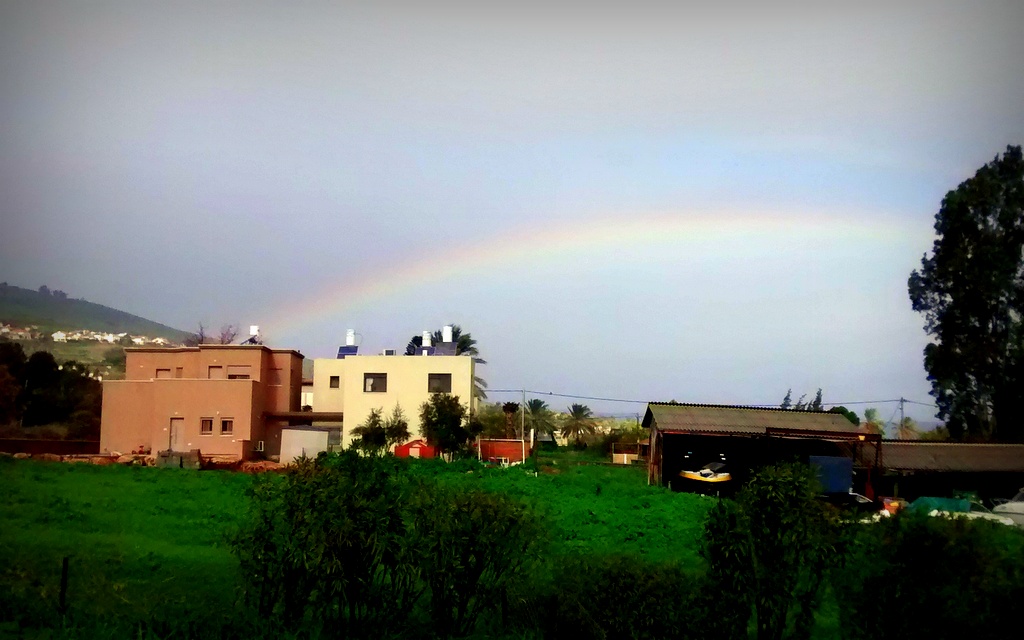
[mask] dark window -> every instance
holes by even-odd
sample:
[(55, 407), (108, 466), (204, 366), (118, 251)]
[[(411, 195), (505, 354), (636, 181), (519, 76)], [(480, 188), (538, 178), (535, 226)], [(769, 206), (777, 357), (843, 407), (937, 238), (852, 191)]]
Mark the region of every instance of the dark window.
[(329, 385), (330, 383), (330, 388), (335, 389), (340, 388), (340, 376), (330, 376)]
[(383, 373), (366, 373), (364, 376), (364, 392), (382, 393), (387, 391), (387, 374)]
[(221, 431), (220, 431), (222, 435), (229, 435), (233, 433), (233, 419), (221, 419)]
[(445, 373), (432, 373), (428, 375), (428, 393), (451, 393), (452, 383), (451, 378), (451, 374)]
[(342, 444), (341, 429), (330, 429), (328, 432), (328, 446), (339, 446)]
[(201, 421), (201, 427), (200, 431), (201, 435), (212, 435), (213, 431), (213, 419), (209, 418), (202, 418)]

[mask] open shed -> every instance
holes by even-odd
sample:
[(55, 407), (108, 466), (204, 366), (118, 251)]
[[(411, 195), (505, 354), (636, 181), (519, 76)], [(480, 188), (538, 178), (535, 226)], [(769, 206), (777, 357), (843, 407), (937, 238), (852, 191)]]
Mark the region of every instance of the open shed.
[(812, 458), (848, 458), (855, 470), (854, 488), (871, 493), (872, 472), (878, 467), (879, 437), (862, 433), (841, 414), (834, 413), (734, 406), (652, 402), (648, 404), (643, 423), (650, 431), (650, 463), (648, 467), (648, 482), (680, 490), (693, 490), (681, 476), (681, 472), (698, 470), (710, 463), (722, 463), (732, 478), (730, 482), (714, 489), (724, 491), (733, 490), (747, 480), (754, 469), (763, 465), (792, 460), (807, 462)]
[(884, 471), (879, 488), (884, 495), (897, 495), (911, 500), (923, 496), (950, 496), (958, 492), (972, 492), (984, 499), (1012, 497), (1024, 484), (1024, 444), (996, 444), (908, 441), (884, 441), (882, 445), (882, 466)]

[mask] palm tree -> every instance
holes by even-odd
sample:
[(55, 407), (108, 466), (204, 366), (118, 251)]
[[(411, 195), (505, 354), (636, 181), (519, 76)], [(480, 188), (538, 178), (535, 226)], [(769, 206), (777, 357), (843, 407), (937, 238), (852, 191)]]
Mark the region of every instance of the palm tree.
[(897, 426), (897, 438), (903, 440), (918, 439), (920, 436), (920, 430), (914, 420), (909, 417), (904, 417), (901, 422)]
[[(452, 341), (456, 346), (456, 355), (468, 355), (474, 357), (474, 363), (478, 365), (487, 364), (485, 360), (479, 357), (479, 352), (476, 346), (477, 341), (471, 337), (470, 332), (463, 333), (461, 327), (456, 324), (451, 324), (452, 330)], [(487, 397), (485, 390), (488, 383), (478, 376), (474, 376), (474, 388), (473, 393), (475, 398), (486, 401)], [(432, 339), (435, 343), (439, 343), (443, 341), (443, 330), (435, 330), (432, 335)]]
[(864, 420), (859, 428), (865, 432), (870, 434), (885, 435), (885, 426), (880, 420), (877, 409), (873, 408), (865, 409)]
[(561, 435), (567, 439), (574, 439), (578, 447), (581, 446), (583, 437), (587, 435), (593, 435), (596, 430), (596, 426), (591, 409), (585, 405), (573, 403), (569, 408), (561, 429)]
[(526, 406), (526, 421), (528, 426), (536, 431), (537, 434), (546, 433), (553, 437), (556, 428), (552, 412), (545, 401), (535, 398), (527, 401)]

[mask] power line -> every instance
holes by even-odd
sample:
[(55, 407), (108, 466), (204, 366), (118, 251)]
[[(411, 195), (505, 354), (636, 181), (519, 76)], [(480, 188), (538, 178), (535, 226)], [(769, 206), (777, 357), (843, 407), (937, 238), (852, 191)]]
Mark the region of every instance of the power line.
[[(649, 404), (651, 400), (645, 400), (599, 397), (575, 394), (560, 393), (548, 391), (541, 391), (519, 388), (521, 389), (487, 389), (487, 393), (508, 393), (542, 395), (574, 399), (641, 404)], [(825, 403), (831, 406), (859, 405), (868, 404), (883, 404), (904, 402), (924, 406), (935, 407), (935, 403), (927, 403), (897, 398), (896, 399), (851, 401), (832, 401)], [(778, 403), (763, 403), (759, 404), (730, 405), (745, 408), (778, 408)]]

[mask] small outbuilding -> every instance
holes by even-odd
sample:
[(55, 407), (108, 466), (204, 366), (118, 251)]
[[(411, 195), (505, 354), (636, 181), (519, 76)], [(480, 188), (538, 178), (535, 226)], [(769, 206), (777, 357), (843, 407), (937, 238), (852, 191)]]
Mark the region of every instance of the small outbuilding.
[(1024, 484), (1024, 444), (989, 444), (913, 441), (883, 441), (881, 464), (885, 473), (880, 479), (879, 491), (884, 495), (904, 497), (911, 500), (923, 496), (951, 496), (959, 492), (971, 492), (984, 499), (1012, 497)]
[(417, 439), (395, 447), (395, 453), (396, 457), (405, 458), (436, 458), (436, 448), (431, 446), (421, 439)]
[(849, 488), (873, 495), (872, 481), (877, 472), (880, 436), (859, 433), (855, 425), (838, 413), (722, 405), (685, 404), (652, 402), (648, 404), (643, 423), (650, 432), (650, 462), (648, 466), (648, 482), (677, 490), (724, 493), (733, 491), (750, 477), (752, 471), (761, 466), (784, 461), (821, 462), (828, 459), (847, 460), (845, 467), (852, 470)]

